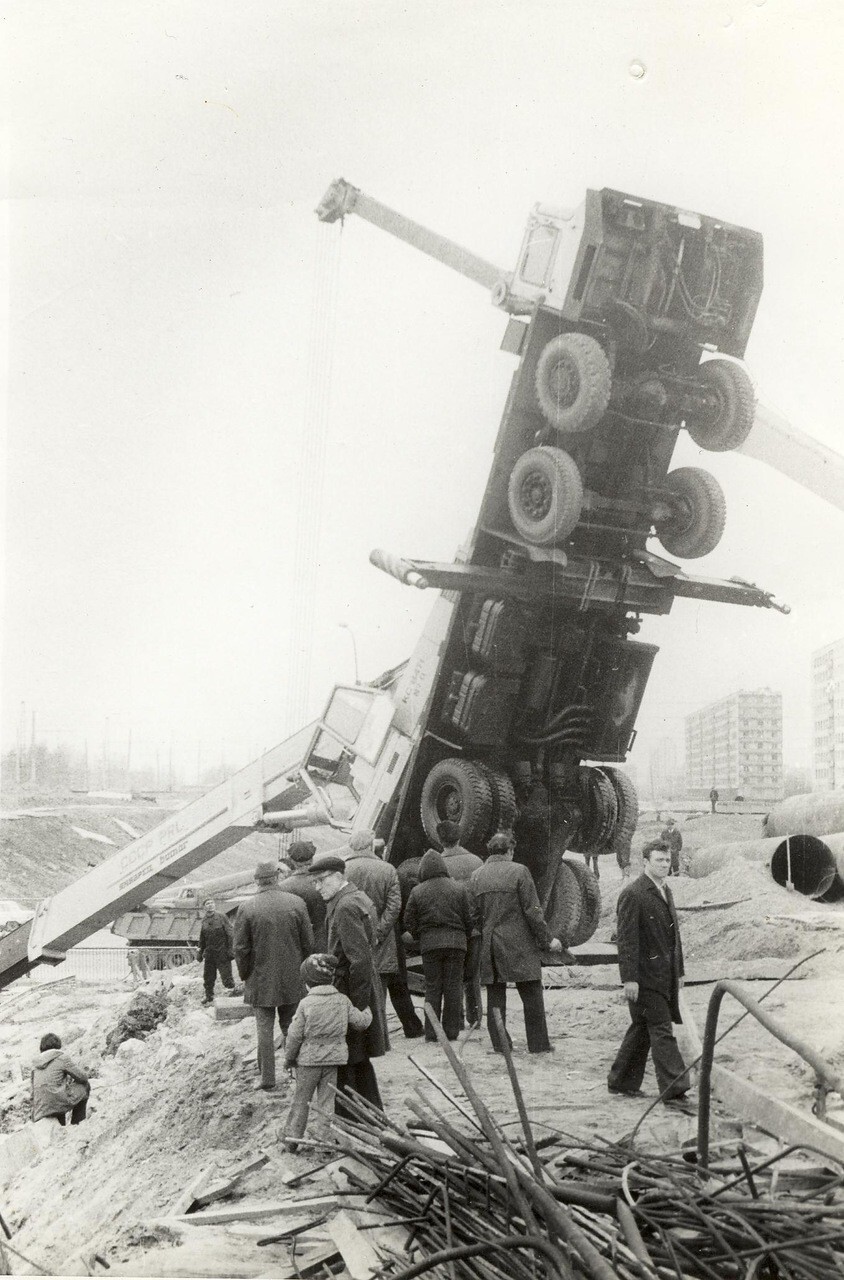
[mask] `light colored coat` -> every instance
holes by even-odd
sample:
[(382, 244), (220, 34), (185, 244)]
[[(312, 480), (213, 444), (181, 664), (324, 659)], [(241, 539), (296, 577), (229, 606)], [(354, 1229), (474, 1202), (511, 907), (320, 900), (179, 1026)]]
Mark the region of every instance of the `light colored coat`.
[(89, 1096), (90, 1086), (84, 1072), (72, 1062), (62, 1048), (42, 1051), (33, 1061), (31, 1072), (32, 1098), (32, 1120), (37, 1121), (46, 1117), (63, 1115), (81, 1101)]
[(365, 1030), (373, 1020), (370, 1008), (357, 1010), (349, 999), (330, 984), (312, 986), (297, 1008), (285, 1040), (285, 1066), (344, 1066), (348, 1061), (347, 1031), (350, 1026), (356, 1030)]
[(375, 961), (379, 974), (392, 974), (398, 972), (398, 961), (394, 927), (399, 917), (402, 904), (401, 890), (396, 869), (392, 864), (384, 862), (372, 850), (352, 855), (346, 862), (345, 874), (348, 880), (369, 897), (375, 907), (376, 919), (376, 938)]

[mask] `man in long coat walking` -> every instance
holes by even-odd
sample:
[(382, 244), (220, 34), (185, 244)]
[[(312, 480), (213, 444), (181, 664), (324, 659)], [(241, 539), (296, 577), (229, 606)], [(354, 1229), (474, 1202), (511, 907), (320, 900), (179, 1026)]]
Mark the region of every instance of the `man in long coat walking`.
[(541, 955), (543, 951), (561, 952), (561, 941), (553, 937), (542, 912), (534, 882), (526, 866), (513, 862), (514, 842), (511, 832), (498, 832), (487, 843), (488, 859), (471, 877), (471, 886), (481, 915), (481, 945), (480, 978), (487, 991), (487, 1024), (494, 1051), (503, 1053), (494, 1019), (494, 1010), (498, 1008), (505, 1023), (507, 982), (514, 982), (522, 1001), (528, 1049), (532, 1054), (550, 1051), (541, 978)]
[[(364, 1030), (349, 1029), (347, 1033), (349, 1052), (348, 1064), (338, 1067), (337, 1089), (358, 1093), (380, 1109), (384, 1109), (371, 1059), (388, 1052), (389, 1043), (384, 1005), (374, 953), (376, 943), (375, 910), (366, 894), (347, 881), (344, 860), (336, 855), (324, 854), (314, 859), (309, 871), (327, 906), (328, 950), (337, 959), (336, 986), (360, 1010), (370, 1008), (373, 1022)], [(338, 1099), (337, 1112), (343, 1115), (343, 1108)]]
[(632, 1020), (608, 1076), (609, 1093), (639, 1097), (648, 1054), (652, 1055), (658, 1086), (665, 1102), (685, 1110), (689, 1105), (683, 1101), (690, 1082), (671, 1025), (680, 1022), (679, 991), (684, 972), (682, 945), (673, 897), (666, 881), (671, 865), (671, 852), (660, 839), (643, 847), (643, 874), (623, 889), (617, 903), (617, 940), (620, 975)]
[(286, 1033), (305, 988), (300, 972), (301, 963), (314, 951), (314, 936), (307, 910), (301, 898), (282, 890), (278, 885), (279, 870), (276, 862), (262, 862), (255, 868), (256, 894), (239, 908), (235, 922), (235, 958), (240, 976), (245, 982), (244, 1001), (255, 1008), (260, 1080), (255, 1088), (272, 1091), (276, 1084), (274, 1029), (277, 1015), (282, 1032)]

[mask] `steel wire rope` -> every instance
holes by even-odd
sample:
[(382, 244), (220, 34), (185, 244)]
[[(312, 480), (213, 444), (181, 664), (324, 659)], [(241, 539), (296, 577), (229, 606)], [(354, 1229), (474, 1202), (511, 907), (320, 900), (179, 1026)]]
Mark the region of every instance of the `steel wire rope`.
[(308, 345), (305, 400), (298, 463), (298, 475), (294, 476), (298, 500), (294, 548), (292, 625), (289, 647), (287, 714), (291, 726), (299, 724), (307, 714), (311, 673), (316, 592), (313, 581), (319, 549), (327, 441), (335, 341), (341, 241), (339, 237), (327, 237), (321, 229), (316, 234), (312, 272), (313, 286)]

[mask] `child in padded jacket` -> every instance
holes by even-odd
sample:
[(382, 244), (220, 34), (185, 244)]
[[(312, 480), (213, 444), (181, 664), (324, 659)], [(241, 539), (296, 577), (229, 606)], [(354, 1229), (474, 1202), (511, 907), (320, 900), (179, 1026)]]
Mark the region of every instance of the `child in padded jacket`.
[(309, 1110), (312, 1103), (323, 1114), (314, 1128), (322, 1131), (328, 1126), (325, 1117), (335, 1110), (332, 1090), (336, 1083), (338, 1066), (348, 1062), (347, 1029), (365, 1030), (372, 1021), (371, 1009), (358, 1010), (333, 984), (336, 962), (334, 955), (316, 954), (306, 959), (299, 969), (309, 992), (300, 1002), (287, 1033), (285, 1044), (285, 1066), (289, 1071), (295, 1069), (296, 1089), (284, 1129), (284, 1140), (288, 1150), (295, 1151), (307, 1127)]

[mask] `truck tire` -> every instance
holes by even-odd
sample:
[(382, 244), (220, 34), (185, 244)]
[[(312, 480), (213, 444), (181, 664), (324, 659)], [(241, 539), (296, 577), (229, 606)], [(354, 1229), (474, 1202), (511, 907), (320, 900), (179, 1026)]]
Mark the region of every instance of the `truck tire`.
[(543, 907), (546, 921), (553, 935), (559, 938), (565, 949), (574, 944), (572, 940), (577, 932), (583, 907), (579, 884), (576, 876), (568, 862), (561, 858)]
[(603, 416), (609, 404), (612, 382), (610, 363), (601, 345), (593, 338), (585, 333), (572, 332), (558, 335), (544, 347), (537, 364), (535, 382), (538, 403), (543, 415), (551, 426), (562, 432), (584, 432), (594, 427)]
[(480, 766), (469, 760), (451, 757), (438, 762), (430, 771), (423, 785), (420, 808), (423, 827), (428, 838), (433, 843), (438, 843), (436, 829), (439, 822), (447, 819), (458, 824), (460, 841), (482, 841), (490, 836), (493, 811), (493, 800), (490, 784)]
[(169, 970), (180, 968), (192, 961), (194, 957), (192, 952), (181, 948), (174, 948), (168, 950), (164, 958), (165, 967)]
[(581, 899), (581, 909), (576, 930), (569, 945), (577, 946), (587, 942), (594, 934), (600, 921), (601, 899), (599, 883), (595, 875), (585, 862), (575, 858), (565, 859), (577, 880)]
[(618, 817), (618, 804), (613, 784), (602, 769), (592, 766), (581, 766), (579, 774), (582, 809), (582, 817), (576, 840), (571, 842), (571, 847), (581, 853), (598, 853), (605, 847), (615, 828)]
[(511, 472), (508, 487), (508, 502), (511, 519), (518, 534), (527, 542), (541, 546), (550, 545), (568, 536), (579, 522), (583, 501), (583, 483), (575, 460), (563, 450), (544, 445), (530, 449), (518, 458)]
[(608, 843), (608, 850), (615, 853), (619, 865), (623, 867), (629, 865), (632, 841), (637, 826), (639, 809), (637, 792), (631, 779), (623, 770), (607, 767), (604, 771), (614, 788), (616, 794), (618, 813), (615, 829)]
[(492, 796), (493, 806), (491, 821), (491, 828), (493, 832), (502, 830), (507, 831), (512, 830), (516, 818), (517, 810), (515, 791), (511, 779), (504, 771), (488, 766), (484, 766), (482, 771), (488, 782)]
[(751, 379), (742, 365), (723, 359), (713, 359), (701, 365), (698, 371), (698, 382), (709, 403), (707, 407), (691, 415), (687, 422), (687, 429), (692, 440), (705, 450), (718, 452), (736, 449), (744, 443), (753, 426), (756, 407), (756, 395)]
[(656, 533), (664, 549), (671, 555), (686, 558), (698, 558), (709, 554), (719, 543), (723, 534), (726, 517), (725, 498), (719, 482), (711, 473), (696, 467), (682, 467), (671, 472), (666, 476), (665, 486), (673, 495), (671, 516), (655, 523)]

